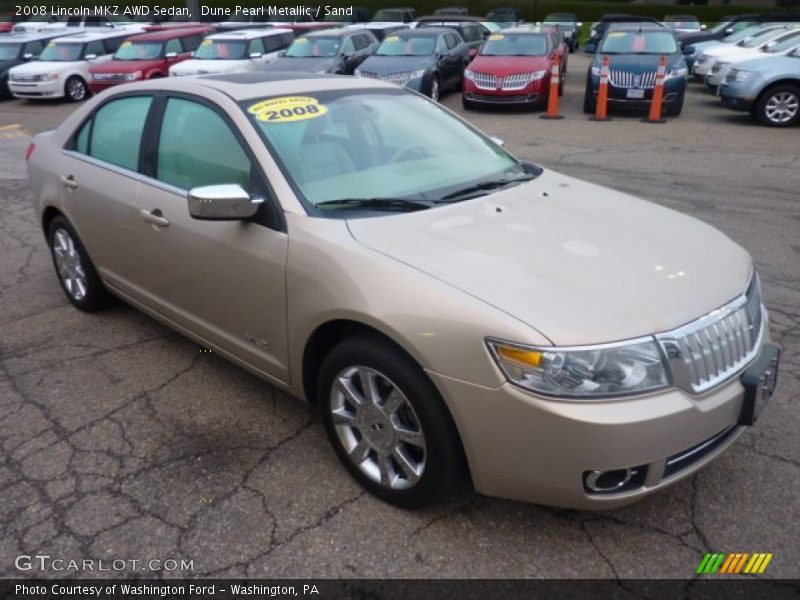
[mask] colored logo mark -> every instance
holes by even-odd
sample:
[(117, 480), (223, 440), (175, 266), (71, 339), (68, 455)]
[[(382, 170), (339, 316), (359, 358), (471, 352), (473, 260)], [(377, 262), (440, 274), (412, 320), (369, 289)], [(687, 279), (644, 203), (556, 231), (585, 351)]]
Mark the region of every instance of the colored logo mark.
[(696, 571), (699, 574), (711, 574), (715, 573), (730, 574), (762, 574), (773, 557), (773, 553), (707, 553), (704, 557)]

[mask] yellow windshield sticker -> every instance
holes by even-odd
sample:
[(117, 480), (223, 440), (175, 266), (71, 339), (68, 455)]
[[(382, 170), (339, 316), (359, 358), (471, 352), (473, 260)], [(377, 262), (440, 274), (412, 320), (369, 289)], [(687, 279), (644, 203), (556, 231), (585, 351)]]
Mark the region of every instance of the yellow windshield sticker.
[(385, 40), (385, 41), (392, 42), (396, 42), (400, 40), (400, 37), (395, 35), (391, 35), (393, 36), (388, 36)]
[(52, 41), (47, 44), (47, 47), (54, 47), (56, 46), (55, 42), (52, 42)]
[(204, 41), (203, 39), (202, 45), (211, 45), (215, 42), (214, 41), (209, 39), (205, 39)]
[(308, 39), (302, 37), (297, 39), (293, 42), (296, 44), (304, 44), (308, 43)]
[(491, 41), (497, 41), (502, 40), (506, 37), (502, 34), (492, 34), (494, 35), (490, 35), (488, 39)]
[(608, 37), (624, 37), (626, 36), (626, 32), (620, 32), (610, 32), (608, 35)]
[(302, 96), (292, 96), (271, 99), (259, 102), (248, 107), (248, 112), (255, 115), (257, 120), (269, 123), (280, 123), (301, 121), (316, 118), (327, 113), (328, 109), (315, 98)]
[(131, 46), (134, 44), (130, 41), (126, 41), (122, 43), (120, 47), (122, 48), (126, 48)]

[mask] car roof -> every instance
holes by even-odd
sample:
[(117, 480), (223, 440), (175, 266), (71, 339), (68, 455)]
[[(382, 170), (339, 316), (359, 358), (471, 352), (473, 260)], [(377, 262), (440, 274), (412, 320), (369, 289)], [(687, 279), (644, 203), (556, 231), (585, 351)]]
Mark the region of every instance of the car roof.
[(425, 26), (412, 29), (406, 29), (397, 31), (394, 35), (401, 37), (420, 37), (420, 35), (426, 35), (432, 37), (434, 37), (444, 33), (453, 33), (451, 28), (431, 26)]
[(292, 33), (292, 30), (287, 28), (264, 28), (262, 29), (257, 29), (237, 30), (217, 33), (206, 37), (206, 39), (219, 40), (233, 40), (237, 39), (246, 40), (275, 35), (286, 33)]
[(67, 37), (74, 34), (66, 30), (59, 30), (57, 31), (35, 32), (13, 32), (0, 35), (0, 42), (3, 43), (7, 42), (14, 43), (24, 43), (32, 41), (47, 40), (59, 37)]
[[(296, 72), (263, 71), (195, 76), (171, 77), (134, 83), (139, 91), (152, 90), (174, 91), (206, 95), (208, 90), (216, 90), (237, 101), (283, 95), (291, 95), (340, 90), (377, 89), (398, 90), (397, 85), (368, 78), (359, 78)], [(129, 86), (125, 85), (116, 88), (124, 92)], [(118, 90), (111, 90), (105, 93), (114, 93)]]
[(493, 35), (518, 34), (541, 35), (539, 36), (546, 35), (554, 28), (529, 27), (522, 26), (518, 27), (512, 27), (503, 29), (494, 33)]
[(135, 30), (131, 31), (127, 31), (123, 29), (114, 29), (112, 30), (97, 32), (88, 32), (82, 31), (79, 33), (71, 34), (67, 33), (66, 35), (62, 34), (56, 41), (62, 41), (76, 43), (83, 43), (119, 37), (136, 35), (139, 31)]
[(671, 33), (671, 30), (667, 30), (661, 25), (657, 23), (641, 22), (643, 23), (625, 22), (619, 23), (611, 23), (608, 29), (609, 32), (614, 31), (631, 31), (654, 32), (662, 32)]
[(324, 37), (334, 37), (341, 36), (355, 33), (351, 28), (350, 30), (341, 27), (333, 28), (310, 31), (301, 36), (305, 38)]
[(419, 23), (426, 23), (430, 22), (437, 23), (447, 23), (453, 25), (468, 23), (480, 23), (485, 19), (481, 17), (462, 15), (432, 15), (430, 16), (425, 16), (421, 17), (416, 20)]
[(196, 27), (182, 27), (172, 28), (135, 35), (130, 38), (131, 41), (162, 41), (192, 35), (207, 33), (214, 29), (208, 26), (198, 26)]

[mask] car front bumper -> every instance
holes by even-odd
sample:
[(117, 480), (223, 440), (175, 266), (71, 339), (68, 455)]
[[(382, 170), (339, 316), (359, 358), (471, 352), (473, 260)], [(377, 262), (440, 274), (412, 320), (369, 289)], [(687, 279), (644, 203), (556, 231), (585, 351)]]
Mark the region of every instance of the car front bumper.
[[(461, 434), (476, 490), (483, 494), (536, 503), (580, 509), (609, 509), (631, 503), (687, 477), (713, 460), (735, 441), (745, 428), (738, 423), (744, 400), (744, 389), (737, 376), (700, 396), (692, 396), (677, 388), (635, 398), (577, 402), (550, 399), (528, 392), (508, 383), (496, 388), (483, 387), (434, 373), (429, 373), (448, 404)], [(635, 468), (642, 476), (636, 484), (614, 492), (597, 493), (589, 491), (584, 484), (588, 472)]]
[(745, 112), (751, 110), (755, 103), (757, 95), (741, 85), (731, 84), (724, 81), (719, 88), (719, 95), (723, 106), (732, 110)]
[[(643, 88), (643, 98), (628, 98), (628, 88), (615, 86), (609, 83), (608, 90), (608, 102), (615, 105), (642, 106), (649, 105), (652, 100), (654, 92), (654, 88)], [(686, 89), (686, 79), (683, 77), (679, 77), (665, 80), (663, 91), (664, 91), (663, 102), (666, 106), (678, 101)], [(593, 75), (594, 96), (598, 98), (599, 77)]]
[(59, 79), (47, 81), (19, 81), (9, 80), (9, 90), (16, 98), (28, 98), (32, 99), (41, 98), (56, 98), (64, 96), (63, 80)]

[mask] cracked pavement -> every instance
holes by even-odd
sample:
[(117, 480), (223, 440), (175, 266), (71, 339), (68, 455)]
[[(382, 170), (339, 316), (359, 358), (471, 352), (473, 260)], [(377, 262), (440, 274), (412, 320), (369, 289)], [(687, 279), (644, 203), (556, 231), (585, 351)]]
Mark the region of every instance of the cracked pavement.
[[(692, 577), (705, 552), (774, 552), (765, 578), (800, 578), (800, 452), (798, 448), (800, 376), (800, 170), (797, 130), (777, 131), (754, 125), (746, 115), (726, 111), (694, 87), (681, 118), (666, 125), (644, 125), (637, 117), (617, 116), (612, 123), (588, 123), (580, 112), (585, 56), (572, 56), (563, 105), (565, 121), (541, 121), (531, 114), (467, 113), (467, 117), (486, 132), (504, 138), (512, 152), (569, 174), (636, 194), (701, 218), (721, 229), (752, 252), (761, 273), (774, 337), (784, 348), (779, 388), (759, 422), (718, 460), (698, 474), (635, 505), (602, 514), (564, 510), (488, 498), (466, 490), (440, 507), (411, 512), (389, 507), (361, 491), (339, 465), (313, 412), (307, 407), (125, 305), (91, 316), (72, 309), (59, 288), (40, 228), (32, 212), (22, 156), (30, 133), (52, 128), (74, 108), (64, 103), (0, 102), (0, 125), (21, 124), (19, 136), (0, 140), (0, 446), (0, 577), (57, 576), (63, 573), (15, 570), (14, 556), (44, 554), (67, 559), (192, 559), (192, 573), (121, 571), (110, 575), (257, 577), (599, 577)], [(444, 103), (461, 113), (459, 96), (450, 95)]]

